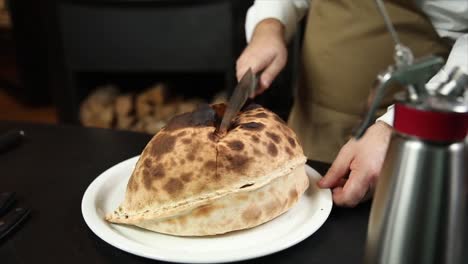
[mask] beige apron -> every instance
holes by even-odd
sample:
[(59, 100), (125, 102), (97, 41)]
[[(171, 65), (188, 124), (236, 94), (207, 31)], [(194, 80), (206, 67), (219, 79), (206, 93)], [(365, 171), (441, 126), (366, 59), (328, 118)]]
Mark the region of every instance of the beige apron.
[[(378, 73), (386, 69), (388, 65), (393, 64), (393, 43), (373, 0), (312, 0), (305, 32), (302, 55), (301, 76), (289, 120), (289, 124), (296, 132), (309, 159), (328, 162), (332, 162), (340, 149), (350, 137), (353, 128), (359, 123), (374, 81)], [(411, 0), (403, 1), (385, 1), (392, 22), (396, 28), (402, 42), (411, 48), (416, 58), (431, 54), (447, 56), (450, 47), (437, 34), (428, 19), (413, 5)], [(382, 104), (380, 114), (384, 113), (393, 96), (389, 94)]]

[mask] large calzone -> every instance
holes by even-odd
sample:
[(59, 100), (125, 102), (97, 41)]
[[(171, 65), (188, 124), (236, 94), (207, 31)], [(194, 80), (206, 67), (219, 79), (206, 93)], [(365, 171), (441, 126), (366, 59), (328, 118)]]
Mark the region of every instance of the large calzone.
[(220, 234), (232, 231), (254, 227), (270, 220), (285, 212), (295, 204), (308, 187), (309, 183), (304, 167), (306, 159), (294, 133), (277, 115), (257, 105), (246, 106), (236, 117), (226, 135), (218, 137), (214, 132), (225, 110), (225, 105), (204, 106), (193, 112), (180, 115), (172, 119), (167, 126), (154, 136), (142, 153), (128, 183), (124, 201), (115, 211), (107, 215), (106, 219), (111, 222), (133, 225), (153, 231), (180, 236), (200, 236)]

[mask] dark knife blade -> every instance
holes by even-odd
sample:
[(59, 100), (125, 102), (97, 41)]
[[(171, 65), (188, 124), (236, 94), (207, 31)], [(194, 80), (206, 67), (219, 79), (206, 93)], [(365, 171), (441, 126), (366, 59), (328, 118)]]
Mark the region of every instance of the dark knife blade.
[(11, 131), (4, 132), (6, 133), (0, 135), (0, 153), (6, 152), (16, 146), (21, 142), (25, 135), (24, 131), (20, 130), (11, 130)]
[(5, 193), (0, 193), (0, 217), (4, 215), (15, 202), (15, 193), (13, 192), (3, 192)]
[(26, 208), (18, 207), (12, 210), (4, 216), (5, 217), (0, 218), (0, 241), (4, 238), (17, 227), (28, 217), (30, 213), (30, 209)]
[(217, 135), (224, 135), (229, 127), (230, 123), (243, 106), (249, 97), (254, 94), (257, 84), (257, 78), (250, 68), (243, 76), (235, 88), (231, 97), (229, 101), (221, 122), (219, 127), (217, 130)]

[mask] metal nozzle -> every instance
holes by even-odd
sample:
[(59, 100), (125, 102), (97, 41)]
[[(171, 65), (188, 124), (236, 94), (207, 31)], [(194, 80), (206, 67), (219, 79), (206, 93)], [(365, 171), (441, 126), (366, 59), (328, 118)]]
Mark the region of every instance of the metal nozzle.
[(464, 95), (466, 89), (468, 89), (468, 75), (463, 72), (460, 68), (456, 67), (450, 72), (448, 79), (437, 88), (436, 93), (439, 95), (448, 97), (452, 98), (456, 98)]
[(382, 0), (376, 0), (377, 7), (383, 18), (386, 26), (393, 40), (395, 45), (394, 50), (394, 58), (397, 67), (399, 67), (412, 64), (414, 60), (414, 57), (412, 52), (409, 48), (402, 44), (394, 27), (387, 12), (384, 4)]
[(439, 57), (431, 56), (417, 61), (413, 64), (400, 67), (395, 70), (392, 66), (385, 72), (379, 75), (377, 80), (378, 82), (375, 88), (374, 97), (365, 118), (358, 129), (354, 133), (355, 138), (358, 139), (364, 134), (367, 128), (372, 122), (378, 107), (382, 99), (384, 98), (386, 89), (391, 83), (395, 81), (407, 87), (409, 95), (409, 100), (416, 103), (421, 97), (424, 98), (427, 94), (425, 87), (426, 82), (442, 67), (444, 60)]
[(417, 102), (428, 94), (424, 84), (442, 67), (443, 59), (432, 56), (415, 62), (413, 54), (410, 49), (402, 44), (386, 10), (385, 6), (382, 0), (375, 0), (379, 11), (383, 18), (386, 26), (395, 44), (394, 53), (395, 65), (390, 67), (386, 72), (378, 76), (378, 83), (375, 87), (374, 98), (373, 98), (366, 116), (358, 129), (355, 130), (354, 136), (358, 139), (364, 134), (367, 128), (372, 122), (378, 107), (385, 94), (386, 87), (395, 80), (406, 87), (408, 92), (408, 97), (411, 102)]

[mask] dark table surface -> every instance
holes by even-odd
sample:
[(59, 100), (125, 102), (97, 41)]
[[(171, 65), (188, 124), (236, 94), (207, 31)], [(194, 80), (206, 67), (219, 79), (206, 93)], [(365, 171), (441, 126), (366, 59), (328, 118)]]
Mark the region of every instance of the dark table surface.
[[(153, 261), (132, 255), (111, 246), (92, 233), (83, 220), (81, 213), (81, 199), (88, 185), (103, 171), (119, 162), (139, 154), (150, 139), (150, 135), (128, 132), (120, 132), (103, 129), (94, 129), (61, 125), (57, 126), (10, 122), (0, 122), (0, 133), (12, 129), (23, 129), (27, 136), (21, 145), (5, 153), (0, 153), (0, 191), (16, 191), (19, 199), (18, 203), (26, 205), (32, 210), (30, 217), (22, 226), (0, 243), (0, 263), (148, 263)], [(352, 209), (347, 209), (334, 207), (329, 218), (319, 230), (310, 237), (293, 247), (272, 255), (239, 263), (361, 263), (366, 235), (368, 217), (370, 209), (369, 202)], [(326, 164), (310, 163), (313, 167), (323, 174), (327, 168)]]

